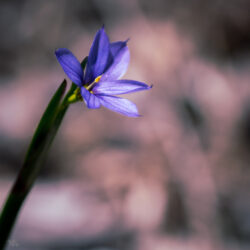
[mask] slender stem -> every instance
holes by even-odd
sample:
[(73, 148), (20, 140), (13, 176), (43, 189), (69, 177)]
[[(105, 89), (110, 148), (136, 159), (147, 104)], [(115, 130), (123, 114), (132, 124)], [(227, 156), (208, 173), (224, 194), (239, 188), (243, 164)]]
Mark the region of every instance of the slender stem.
[[(64, 94), (67, 85), (66, 80), (64, 80), (52, 98), (40, 121), (32, 139), (23, 164), (4, 205), (2, 212), (0, 215), (0, 250), (5, 248), (8, 238), (11, 232), (23, 203), (30, 191), (37, 177), (44, 159), (54, 139), (66, 112), (70, 104), (70, 99), (77, 87), (76, 85), (72, 83), (71, 87), (62, 102), (61, 100)], [(84, 71), (87, 61), (87, 56), (81, 64)]]
[(65, 90), (66, 86), (66, 81), (64, 81), (52, 99), (45, 112), (40, 122), (34, 135), (32, 140), (22, 167), (17, 177), (6, 201), (3, 207), (2, 212), (0, 216), (0, 250), (4, 249), (21, 207), (22, 207), (23, 202), (29, 193), (34, 183), (39, 172), (40, 168), (52, 142), (67, 110), (69, 105), (66, 98), (74, 91), (71, 90), (75, 89), (73, 84), (71, 88), (60, 105), (60, 100)]

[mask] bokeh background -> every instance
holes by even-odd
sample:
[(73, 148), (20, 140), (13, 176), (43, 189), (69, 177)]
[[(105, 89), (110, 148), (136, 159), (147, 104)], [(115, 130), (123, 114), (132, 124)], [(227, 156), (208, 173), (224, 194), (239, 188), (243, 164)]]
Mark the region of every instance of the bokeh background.
[(39, 119), (49, 100), (65, 76), (54, 55), (54, 49), (62, 47), (70, 48), (81, 61), (87, 54), (96, 31), (104, 24), (111, 41), (130, 39), (131, 62), (125, 78), (138, 80), (154, 85), (152, 90), (127, 96), (138, 105), (142, 118), (136, 119), (124, 117), (105, 109), (89, 110), (81, 103), (71, 105), (38, 180), (23, 208), (8, 245), (8, 249), (23, 249), (160, 250), (236, 250), (250, 249), (250, 49), (250, 0), (212, 0), (208, 1), (194, 0), (92, 0), (88, 1), (72, 0), (17, 0), (7, 1), (1, 0), (0, 5), (0, 204), (1, 206), (20, 167), (30, 140)]

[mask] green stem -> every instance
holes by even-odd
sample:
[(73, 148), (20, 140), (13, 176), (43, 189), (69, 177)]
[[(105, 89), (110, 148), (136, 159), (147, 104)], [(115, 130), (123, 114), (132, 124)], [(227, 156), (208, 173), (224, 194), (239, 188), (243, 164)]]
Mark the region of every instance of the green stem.
[(65, 91), (66, 87), (66, 81), (64, 81), (59, 88), (53, 97), (40, 121), (32, 140), (24, 161), (24, 163), (17, 177), (15, 182), (3, 207), (2, 212), (0, 216), (0, 249), (3, 250), (7, 242), (9, 236), (14, 225), (20, 209), (24, 201), (32, 187), (36, 179), (44, 159), (55, 136), (57, 132), (65, 114), (70, 104), (67, 101), (69, 97), (74, 91), (76, 87), (72, 84), (71, 88), (66, 95), (63, 101), (61, 103), (61, 99)]
[[(67, 85), (66, 80), (64, 80), (52, 98), (41, 119), (35, 132), (26, 155), (24, 162), (8, 196), (0, 215), (0, 250), (4, 249), (13, 227), (19, 212), (25, 199), (29, 193), (37, 177), (44, 159), (54, 139), (66, 112), (70, 104), (70, 99), (77, 87), (76, 85), (72, 83), (71, 87), (62, 101), (62, 99)], [(83, 69), (85, 68), (87, 61), (87, 56), (81, 64)]]

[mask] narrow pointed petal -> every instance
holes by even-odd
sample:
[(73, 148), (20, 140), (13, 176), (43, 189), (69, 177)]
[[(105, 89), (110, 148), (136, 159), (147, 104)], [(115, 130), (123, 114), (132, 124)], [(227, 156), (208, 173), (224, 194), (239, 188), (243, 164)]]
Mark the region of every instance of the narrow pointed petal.
[(111, 110), (127, 116), (132, 117), (138, 117), (140, 116), (137, 109), (136, 105), (130, 101), (129, 100), (113, 96), (110, 96), (98, 95), (100, 102), (103, 106)]
[(102, 79), (103, 81), (108, 80), (116, 80), (120, 78), (126, 73), (130, 59), (130, 55), (128, 47), (127, 47), (125, 42), (124, 41), (123, 46), (120, 46), (119, 50), (116, 50), (116, 54), (113, 57), (113, 62), (107, 70), (102, 76)]
[(96, 109), (100, 108), (101, 104), (100, 105), (100, 100), (96, 96), (91, 93), (86, 89), (83, 86), (81, 89), (81, 94), (85, 102), (87, 107), (91, 109)]
[(94, 94), (114, 95), (126, 94), (129, 93), (134, 92), (151, 89), (151, 86), (149, 86), (146, 84), (138, 81), (130, 80), (115, 80), (111, 81), (107, 80), (108, 81), (101, 81), (96, 84), (93, 88), (92, 90)]
[(55, 51), (55, 55), (56, 55), (58, 61), (63, 69), (65, 73), (69, 78), (71, 80), (76, 84), (79, 86), (81, 86), (83, 82), (83, 71), (80, 63), (77, 59), (73, 54), (72, 52), (65, 48), (60, 48)]
[(85, 79), (85, 83), (91, 83), (95, 78), (104, 73), (104, 72), (112, 62), (112, 56), (110, 50), (110, 46), (109, 39), (103, 27), (96, 33), (96, 35), (92, 44), (88, 58)]

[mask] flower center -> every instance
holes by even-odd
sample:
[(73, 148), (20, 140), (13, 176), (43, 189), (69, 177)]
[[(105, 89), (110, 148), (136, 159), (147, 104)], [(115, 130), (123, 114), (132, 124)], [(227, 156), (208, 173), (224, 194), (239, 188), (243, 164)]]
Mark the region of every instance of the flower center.
[(101, 75), (97, 77), (96, 77), (94, 81), (89, 85), (85, 87), (88, 91), (92, 91), (91, 90), (94, 86), (94, 85), (100, 81), (101, 77)]

